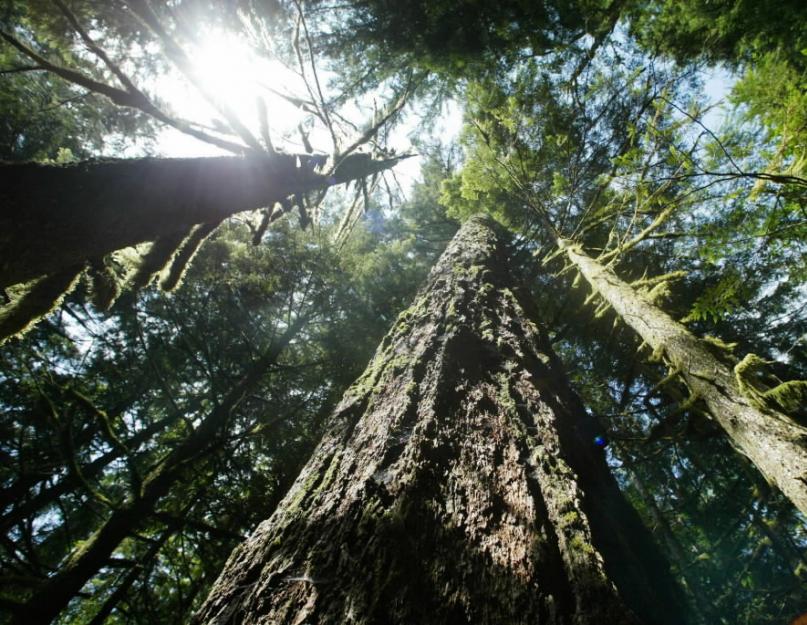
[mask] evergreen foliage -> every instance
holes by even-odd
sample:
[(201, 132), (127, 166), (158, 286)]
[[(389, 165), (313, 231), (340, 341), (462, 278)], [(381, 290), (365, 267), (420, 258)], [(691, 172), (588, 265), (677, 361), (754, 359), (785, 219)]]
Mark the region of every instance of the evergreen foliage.
[[(237, 33), (263, 54), (308, 71), (309, 92), (290, 97), (334, 144), (329, 164), (315, 175), (357, 180), (353, 191), (294, 193), (267, 208), (160, 233), (137, 246), (95, 254), (34, 280), (9, 286), (0, 295), (0, 337), (28, 332), (0, 349), (0, 622), (25, 622), (26, 609), (47, 603), (48, 589), (91, 549), (95, 532), (130, 509), (139, 514), (58, 611), (61, 624), (186, 622), (200, 605), (232, 549), (273, 511), (318, 442), (328, 416), (462, 222), (482, 210), (513, 233), (510, 261), (527, 287), (522, 296), (540, 311), (550, 340), (607, 445), (604, 454), (620, 485), (655, 536), (688, 600), (692, 625), (785, 624), (807, 605), (807, 535), (803, 516), (741, 456), (662, 350), (651, 351), (568, 261), (557, 241), (584, 251), (690, 330), (733, 375), (748, 400), (777, 419), (780, 412), (807, 426), (807, 319), (804, 294), (807, 275), (807, 129), (805, 8), (802, 2), (613, 1), (393, 2), (370, 0), (287, 2), (10, 1), (0, 8), (0, 30), (48, 63), (48, 68), (5, 38), (0, 43), (0, 160), (64, 164), (149, 147), (156, 128), (169, 125), (238, 155), (289, 156), (275, 129), (261, 126), (260, 141), (213, 103), (213, 120), (181, 120), (151, 87), (155, 76), (177, 70), (183, 56), (164, 52), (191, 45), (196, 26)], [(386, 112), (417, 127), (422, 179), (401, 197), (392, 179), (362, 165), (395, 160)], [(722, 121), (716, 121), (703, 94), (703, 70), (719, 66), (733, 84)], [(464, 122), (457, 144), (425, 132), (449, 97), (462, 106)], [(374, 109), (370, 120), (352, 127), (341, 119), (352, 107)], [(297, 205), (305, 230), (283, 217)], [(150, 500), (145, 496), (158, 476), (166, 487)], [(290, 156), (294, 172), (311, 156)], [(109, 59), (93, 52), (87, 36)]]

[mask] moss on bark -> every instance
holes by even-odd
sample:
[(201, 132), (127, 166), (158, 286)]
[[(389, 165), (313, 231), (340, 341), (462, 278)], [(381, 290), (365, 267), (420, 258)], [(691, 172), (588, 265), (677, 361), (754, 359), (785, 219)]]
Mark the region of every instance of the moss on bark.
[(277, 511), (233, 555), (194, 622), (212, 625), (264, 623), (493, 624), (682, 624), (680, 605), (665, 567), (635, 514), (621, 496), (599, 450), (592, 444), (593, 426), (570, 390), (545, 337), (527, 317), (507, 270), (505, 251), (493, 224), (474, 217), (462, 229), (436, 265), (414, 305), (400, 316), (362, 377), (347, 392), (331, 419), (329, 430)]

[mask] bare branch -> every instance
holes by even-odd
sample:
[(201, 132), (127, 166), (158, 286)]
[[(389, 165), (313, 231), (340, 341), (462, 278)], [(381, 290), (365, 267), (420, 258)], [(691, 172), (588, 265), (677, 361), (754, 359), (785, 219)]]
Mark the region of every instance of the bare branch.
[(409, 97), (416, 87), (416, 83), (410, 80), (403, 92), (394, 103), (381, 118), (377, 120), (358, 138), (341, 153), (340, 158), (343, 158), (353, 152), (359, 147), (372, 139), (376, 135), (380, 128), (386, 124), (403, 109)]
[(4, 69), (0, 69), (0, 75), (6, 75), (11, 74), (28, 72), (35, 71), (43, 71), (46, 69), (38, 65), (25, 65), (16, 67)]
[(297, 26), (295, 31), (294, 46), (298, 59), (303, 78), (312, 101), (317, 100), (305, 76), (305, 65), (299, 43), (300, 27), (301, 25), (305, 35), (308, 51), (309, 61), (313, 75), (318, 97), (318, 103), (317, 107), (321, 114), (321, 118), (328, 129), (332, 139), (334, 156), (339, 153), (339, 142), (332, 122), (328, 111), (328, 107), (323, 94), (315, 61), (313, 51), (313, 47), (302, 7), (299, 0), (294, 0), (295, 7), (297, 8), (298, 14)]
[(23, 54), (36, 62), (42, 69), (50, 72), (69, 82), (95, 93), (105, 96), (117, 105), (137, 109), (172, 127), (184, 133), (233, 153), (243, 154), (249, 151), (247, 147), (216, 137), (196, 129), (187, 121), (170, 117), (152, 103), (144, 93), (138, 90), (132, 93), (106, 84), (89, 77), (78, 71), (53, 64), (33, 50), (6, 32), (0, 30), (0, 37)]
[(238, 118), (232, 109), (205, 86), (204, 80), (186, 53), (164, 28), (158, 17), (153, 11), (146, 0), (129, 0), (128, 4), (131, 11), (145, 23), (160, 40), (167, 55), (178, 69), (186, 76), (191, 83), (210, 104), (214, 106), (225, 119), (230, 126), (249, 147), (260, 152), (264, 151), (257, 139)]
[(104, 62), (110, 71), (115, 75), (126, 90), (131, 93), (140, 93), (140, 91), (120, 68), (117, 64), (113, 62), (104, 50), (99, 46), (95, 42), (81, 26), (76, 17), (64, 3), (62, 0), (51, 0), (59, 9), (73, 28), (79, 35), (89, 50)]
[(739, 174), (744, 175), (744, 171), (742, 169), (735, 161), (724, 145), (712, 130), (705, 126), (701, 120), (692, 115), (664, 96), (663, 95), (659, 98), (666, 102), (675, 109), (695, 123), (707, 133), (717, 144), (729, 161)]
[(256, 101), (261, 134), (267, 151), (271, 154), (277, 154), (271, 139), (268, 122), (268, 114), (264, 100), (259, 96)]

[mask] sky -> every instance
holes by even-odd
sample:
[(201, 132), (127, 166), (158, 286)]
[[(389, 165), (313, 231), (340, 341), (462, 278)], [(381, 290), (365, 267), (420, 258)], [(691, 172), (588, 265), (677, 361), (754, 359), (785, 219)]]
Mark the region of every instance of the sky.
[(706, 127), (713, 131), (717, 131), (724, 119), (728, 111), (728, 104), (727, 99), (732, 87), (736, 81), (736, 77), (720, 65), (707, 71), (704, 75), (704, 92), (711, 102), (719, 105), (707, 112), (702, 121)]
[[(297, 127), (311, 117), (270, 90), (275, 90), (288, 95), (310, 99), (304, 83), (297, 74), (285, 67), (279, 62), (256, 56), (244, 40), (222, 32), (208, 31), (199, 37), (201, 44), (188, 50), (190, 56), (205, 79), (205, 87), (219, 95), (256, 136), (261, 135), (256, 99), (260, 97), (264, 99), (268, 113), (271, 139), (276, 146), (288, 152), (304, 151)], [(176, 71), (158, 77), (152, 88), (154, 93), (169, 104), (176, 116), (207, 125), (215, 118), (220, 117), (194, 86)], [(223, 155), (229, 153), (169, 127), (165, 127), (159, 132), (154, 149), (159, 155), (169, 157), (193, 157)], [(435, 124), (434, 133), (445, 142), (453, 140), (458, 134), (462, 121), (462, 112), (456, 103), (449, 103)], [(389, 144), (399, 154), (415, 152), (410, 137), (419, 131), (418, 115), (408, 114), (401, 125), (390, 135)], [(416, 156), (401, 162), (396, 168), (396, 176), (406, 194), (419, 176), (421, 159)], [(309, 137), (315, 151), (329, 153), (332, 149), (331, 139), (324, 127), (314, 127)], [(372, 118), (372, 107), (361, 108), (354, 105), (343, 110), (343, 114), (360, 127)], [(327, 95), (328, 73), (320, 72), (320, 78)]]
[[(303, 151), (297, 127), (311, 117), (272, 91), (309, 99), (305, 84), (297, 74), (276, 61), (257, 56), (246, 41), (227, 33), (211, 30), (201, 34), (198, 40), (200, 44), (187, 50), (206, 82), (205, 87), (214, 92), (229, 105), (239, 118), (256, 136), (260, 135), (257, 99), (263, 97), (268, 113), (270, 132), (274, 145), (288, 152)], [(173, 109), (176, 116), (206, 125), (213, 125), (212, 119), (221, 117), (192, 84), (175, 71), (157, 77), (152, 91)], [(228, 154), (222, 150), (167, 126), (159, 132), (154, 148), (157, 154), (168, 157), (195, 157)], [(727, 97), (735, 79), (725, 68), (715, 67), (704, 74), (704, 93), (715, 106), (703, 117), (704, 124), (713, 131), (718, 130), (728, 111)], [(438, 117), (432, 133), (445, 145), (457, 139), (462, 123), (462, 109), (456, 102), (449, 102)], [(410, 139), (420, 131), (421, 124), (418, 114), (410, 112), (406, 115), (402, 124), (391, 133), (388, 143), (398, 154), (416, 152)], [(421, 159), (417, 157), (404, 160), (395, 168), (396, 177), (406, 194), (419, 178)], [(344, 110), (343, 114), (360, 127), (369, 123), (373, 113), (372, 107), (353, 105)], [(331, 140), (324, 127), (314, 127), (309, 136), (315, 151), (328, 153), (332, 150)], [(320, 78), (327, 96), (328, 75), (321, 71)]]

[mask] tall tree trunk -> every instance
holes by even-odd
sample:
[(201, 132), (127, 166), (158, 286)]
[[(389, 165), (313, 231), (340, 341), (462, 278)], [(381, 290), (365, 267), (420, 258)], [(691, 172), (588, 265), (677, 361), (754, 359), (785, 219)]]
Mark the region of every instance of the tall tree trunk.
[(773, 408), (761, 409), (742, 391), (733, 372), (707, 348), (705, 344), (685, 327), (639, 294), (612, 271), (587, 255), (577, 245), (561, 240), (559, 245), (595, 291), (599, 293), (625, 323), (636, 331), (654, 352), (662, 355), (672, 368), (680, 374), (693, 394), (706, 403), (712, 416), (725, 431), (735, 448), (749, 458), (770, 483), (776, 486), (807, 516), (807, 429)]
[(634, 510), (623, 499), (593, 439), (597, 430), (570, 390), (546, 339), (528, 318), (507, 271), (505, 251), (491, 222), (475, 217), (462, 228), (437, 264), (412, 307), (401, 315), (361, 378), (347, 391), (332, 417), (328, 431), (278, 509), (233, 554), (194, 622), (212, 625), (272, 623), (461, 624), (591, 624), (684, 623), (669, 573)]
[(300, 316), (267, 350), (250, 368), (222, 400), (202, 421), (197, 428), (160, 461), (145, 478), (140, 492), (115, 509), (96, 531), (73, 553), (54, 575), (45, 582), (17, 611), (14, 622), (19, 625), (43, 624), (52, 622), (81, 589), (107, 562), (118, 546), (150, 516), (155, 512), (157, 505), (183, 477), (187, 475), (214, 450), (223, 428), (244, 397), (256, 390), (268, 366), (275, 362), (282, 351), (308, 320)]
[(346, 156), (330, 176), (320, 175), (308, 166), (310, 156), (278, 154), (261, 158), (236, 157), (110, 160), (91, 161), (66, 165), (49, 165), (33, 163), (0, 163), (0, 288), (54, 273), (125, 247), (187, 230), (195, 224), (216, 223), (237, 212), (268, 206), (295, 194), (303, 194), (373, 174), (393, 166), (400, 159), (374, 160), (364, 153)]

